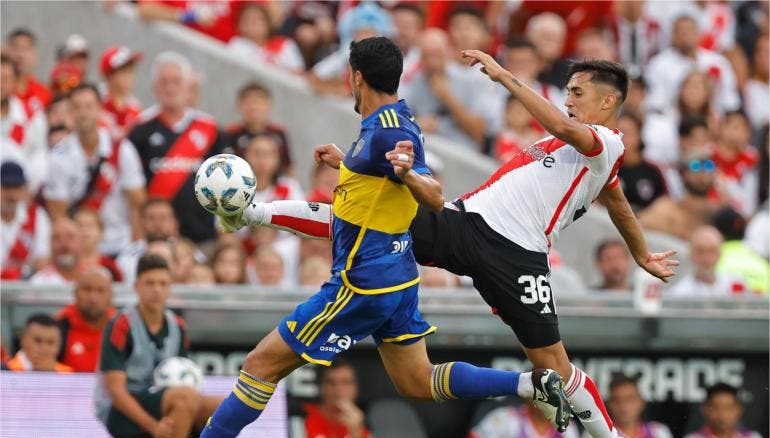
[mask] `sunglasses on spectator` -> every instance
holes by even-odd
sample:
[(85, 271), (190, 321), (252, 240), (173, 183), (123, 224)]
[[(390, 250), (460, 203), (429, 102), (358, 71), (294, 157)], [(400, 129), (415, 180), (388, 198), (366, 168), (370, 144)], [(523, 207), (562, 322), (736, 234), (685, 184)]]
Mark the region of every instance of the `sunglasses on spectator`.
[(709, 159), (710, 160), (692, 160), (688, 162), (688, 168), (690, 171), (695, 173), (700, 172), (711, 172), (715, 171), (715, 165), (714, 161)]

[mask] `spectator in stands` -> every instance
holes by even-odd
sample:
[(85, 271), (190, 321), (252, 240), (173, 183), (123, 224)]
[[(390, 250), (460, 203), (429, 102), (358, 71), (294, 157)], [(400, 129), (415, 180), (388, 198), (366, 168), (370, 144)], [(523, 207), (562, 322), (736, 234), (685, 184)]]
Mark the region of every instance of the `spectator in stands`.
[(491, 48), (492, 38), (484, 18), (482, 11), (472, 6), (467, 6), (459, 5), (452, 9), (448, 18), (448, 33), (450, 37), (451, 45), (455, 51), (458, 62), (463, 62), (459, 51), (464, 50), (480, 50), (489, 52)]
[(100, 64), (100, 70), (106, 82), (106, 92), (102, 99), (102, 121), (108, 128), (113, 138), (120, 139), (124, 137), (138, 120), (141, 113), (141, 106), (139, 102), (133, 95), (136, 77), (135, 68), (142, 58), (142, 54), (125, 46), (112, 46), (103, 52)]
[(10, 371), (35, 371), (72, 372), (72, 368), (57, 361), (57, 355), (61, 347), (61, 334), (56, 322), (52, 317), (46, 314), (37, 313), (28, 317), (20, 339), (20, 350), (5, 364)]
[(313, 169), (312, 182), (312, 186), (310, 194), (308, 194), (306, 199), (311, 202), (317, 202), (331, 204), (333, 201), (334, 195), (334, 191), (337, 185), (339, 178), (339, 170), (337, 169), (330, 168), (330, 166), (315, 166)]
[(94, 210), (86, 208), (81, 208), (74, 212), (72, 217), (79, 228), (80, 243), (79, 247), (80, 249), (78, 257), (79, 263), (82, 267), (102, 265), (111, 273), (112, 281), (119, 282), (123, 281), (123, 276), (114, 259), (101, 253), (98, 247), (103, 235), (103, 226), (98, 213)]
[(434, 267), (424, 266), (420, 266), (420, 286), (428, 288), (452, 288), (460, 286), (457, 276), (448, 271)]
[(646, 90), (647, 84), (642, 76), (630, 77), (627, 96), (622, 105), (622, 112), (633, 115), (641, 120), (645, 120), (645, 110)]
[(48, 149), (52, 148), (62, 140), (70, 133), (74, 126), (74, 121), (72, 115), (71, 103), (68, 95), (59, 95), (54, 98), (46, 109), (46, 115), (48, 123), (47, 141)]
[(233, 244), (224, 244), (217, 247), (211, 258), (210, 264), (213, 271), (215, 282), (219, 284), (246, 284), (246, 279), (245, 269), (246, 261), (246, 256), (241, 246)]
[(317, 287), (326, 282), (329, 276), (331, 269), (331, 264), (324, 258), (315, 256), (305, 259), (300, 266), (300, 286), (310, 286)]
[[(676, 151), (679, 157), (685, 157), (694, 154), (699, 154), (712, 148), (713, 136), (709, 128), (706, 118), (699, 116), (690, 116), (682, 119), (678, 127), (678, 151)], [(667, 184), (669, 195), (674, 199), (679, 199), (684, 195), (685, 191), (681, 177), (680, 165), (676, 163), (672, 163), (668, 165), (661, 164)], [(648, 150), (651, 148), (645, 148), (644, 154), (646, 159), (657, 164), (654, 159), (648, 156)], [(649, 125), (649, 118), (643, 128), (643, 138), (647, 137), (646, 132)]]
[(285, 277), (284, 261), (281, 255), (274, 249), (270, 247), (264, 247), (257, 250), (254, 256), (254, 267), (256, 283), (263, 286), (280, 286), (289, 283), (291, 279)]
[(556, 431), (540, 410), (528, 403), (517, 406), (505, 406), (496, 408), (485, 415), (478, 424), (474, 426), (467, 438), (496, 438), (500, 437), (533, 438), (557, 438), (561, 437), (576, 438), (580, 436), (577, 426), (572, 421), (564, 434)]
[(197, 264), (199, 260), (204, 260), (205, 258), (202, 253), (191, 240), (184, 238), (170, 240), (173, 244), (173, 256), (175, 261), (172, 275), (174, 282), (181, 283), (187, 283), (192, 267)]
[(337, 37), (334, 18), (338, 4), (330, 2), (316, 1), (291, 2), (291, 9), (286, 20), (283, 24), (284, 34), (291, 35), (298, 45), (302, 54), (306, 67), (310, 68), (326, 56), (331, 53)]
[(16, 81), (16, 94), (29, 114), (39, 111), (44, 110), (51, 100), (52, 96), (48, 88), (35, 78), (34, 71), (39, 61), (39, 55), (36, 35), (26, 28), (16, 28), (7, 35), (6, 40), (9, 55), (17, 65), (19, 72), (19, 76)]
[(699, 47), (701, 32), (695, 19), (688, 15), (682, 15), (674, 21), (671, 39), (671, 46), (652, 58), (645, 72), (645, 77), (649, 81), (650, 91), (648, 97), (648, 106), (653, 109), (663, 109), (675, 103), (677, 92), (686, 76), (693, 70), (706, 73), (715, 84), (715, 90), (712, 100), (713, 107), (719, 114), (738, 109), (741, 103), (737, 88), (735, 74), (731, 65), (725, 57), (718, 53)]
[(567, 33), (567, 26), (565, 20), (557, 14), (550, 12), (545, 12), (532, 17), (527, 23), (525, 33), (526, 38), (534, 44), (543, 63), (537, 79), (541, 82), (553, 85), (561, 89), (565, 86), (565, 79), (567, 75), (568, 62), (564, 57), (564, 51)]
[(60, 285), (69, 284), (75, 280), (77, 269), (79, 266), (80, 241), (79, 228), (74, 221), (66, 217), (62, 217), (53, 221), (51, 232), (51, 242), (50, 246), (51, 254), (51, 260), (49, 264), (41, 268), (30, 278), (31, 284)]
[(209, 265), (202, 263), (197, 263), (191, 267), (186, 283), (186, 284), (198, 286), (213, 286), (216, 282), (214, 273)]
[(643, 131), (643, 136), (645, 143), (651, 146), (645, 154), (650, 160), (661, 165), (671, 165), (677, 162), (684, 151), (677, 144), (677, 127), (687, 119), (696, 118), (705, 120), (710, 131), (716, 131), (718, 124), (718, 119), (713, 111), (710, 102), (713, 92), (710, 78), (704, 73), (693, 71), (684, 78), (678, 93), (678, 103), (676, 107), (672, 106), (661, 112), (652, 112), (647, 114)]
[(607, 291), (629, 292), (632, 288), (630, 283), (631, 263), (630, 256), (625, 245), (622, 241), (614, 239), (609, 239), (601, 242), (597, 247), (595, 251), (595, 260), (598, 271), (601, 277), (601, 283), (594, 288), (596, 289)]
[(137, 278), (134, 287), (139, 303), (125, 308), (107, 324), (102, 339), (99, 369), (101, 374), (98, 380), (94, 399), (98, 417), (113, 436), (134, 436), (149, 432), (153, 436), (186, 437), (194, 430), (200, 430), (223, 398), (203, 396), (195, 389), (188, 387), (152, 388), (154, 368), (164, 359), (177, 356), (186, 356), (189, 346), (185, 321), (168, 309), (166, 304), (171, 292), (171, 274), (169, 266), (163, 258), (149, 253), (140, 259), (136, 268)]
[(149, 198), (142, 206), (139, 211), (139, 222), (141, 229), (141, 239), (134, 240), (131, 244), (123, 249), (116, 259), (119, 268), (123, 274), (126, 284), (132, 284), (135, 277), (134, 272), (138, 259), (143, 255), (147, 248), (149, 240), (173, 240), (179, 238), (179, 224), (176, 218), (174, 210), (169, 201), (159, 198)]
[[(355, 403), (358, 396), (358, 384), (355, 370), (353, 366), (343, 360), (337, 359), (328, 367), (320, 368), (319, 388), (320, 402), (316, 404), (307, 403), (303, 406), (306, 412), (305, 425), (306, 438), (343, 437), (369, 438), (371, 434), (366, 427), (364, 414)], [(350, 341), (345, 335), (334, 341), (345, 350), (350, 346)]]
[(252, 202), (271, 202), (277, 200), (304, 199), (304, 195), (301, 186), (297, 180), (282, 173), (281, 164), (280, 146), (273, 136), (262, 134), (252, 138), (243, 152), (242, 157), (251, 165), (257, 180), (257, 187)]
[(48, 263), (50, 255), (51, 231), (50, 221), (45, 210), (31, 201), (23, 169), (18, 163), (11, 161), (4, 161), (0, 167), (0, 225), (1, 244), (0, 265), (2, 269), (0, 275), (1, 280), (19, 280), (28, 278), (38, 268)]
[(409, 103), (423, 131), (427, 133), (437, 133), (463, 146), (479, 150), (486, 135), (486, 122), (484, 114), (485, 99), (478, 99), (478, 92), (468, 85), (472, 80), (473, 71), (455, 61), (447, 34), (439, 29), (428, 29), (423, 34), (420, 41), (420, 46), (422, 61), (422, 69), (408, 87), (402, 87), (401, 94)]
[(623, 163), (618, 172), (625, 195), (634, 211), (637, 212), (647, 207), (659, 197), (667, 194), (666, 182), (660, 169), (655, 165), (645, 160), (642, 154), (645, 146), (641, 138), (642, 121), (630, 114), (624, 114), (618, 118), (617, 127), (623, 134), (622, 140), (625, 147), (625, 153)]
[(237, 108), (241, 117), (241, 121), (228, 127), (227, 132), (229, 136), (228, 142), (234, 154), (241, 156), (253, 138), (259, 135), (266, 135), (272, 137), (278, 143), (280, 152), (280, 170), (285, 173), (291, 173), (291, 154), (286, 132), (283, 127), (270, 121), (270, 115), (272, 108), (272, 97), (270, 92), (265, 86), (258, 82), (248, 82), (242, 86), (238, 92), (237, 101)]
[(49, 75), (50, 89), (54, 97), (67, 95), (73, 89), (84, 82), (85, 72), (74, 63), (68, 60), (63, 60), (57, 62), (53, 67)]
[(337, 32), (340, 42), (338, 50), (330, 54), (315, 65), (306, 77), (311, 87), (318, 93), (349, 97), (351, 93), (348, 82), (349, 71), (348, 60), (350, 42), (376, 36), (383, 36), (390, 37), (394, 32), (391, 15), (374, 3), (364, 2), (344, 14), (340, 19), (337, 25)]
[(618, 1), (613, 3), (614, 13), (609, 24), (609, 29), (616, 52), (616, 58), (625, 66), (631, 77), (639, 77), (644, 67), (652, 57), (660, 51), (661, 41), (661, 31), (660, 24), (652, 17), (644, 12), (645, 1)]
[(140, 18), (147, 21), (160, 21), (178, 23), (226, 43), (236, 34), (236, 18), (240, 2), (229, 0), (224, 1), (210, 0), (142, 0), (137, 3), (137, 12)]
[(66, 39), (63, 45), (60, 49), (60, 53), (59, 60), (63, 60), (75, 65), (85, 76), (89, 72), (88, 64), (90, 57), (90, 50), (88, 41), (81, 34), (70, 34)]
[(420, 53), (418, 45), (420, 36), (424, 29), (425, 25), (425, 14), (421, 8), (416, 4), (405, 2), (398, 2), (390, 11), (392, 16), (395, 29), (395, 35), (393, 39), (401, 50), (403, 57), (403, 71), (400, 82), (401, 85), (407, 84), (413, 80), (415, 75), (420, 70)]
[(759, 186), (757, 168), (759, 157), (756, 147), (749, 144), (751, 133), (751, 126), (744, 113), (737, 111), (727, 113), (721, 122), (712, 157), (715, 163), (720, 185), (723, 187), (733, 206), (745, 217), (750, 217), (756, 209), (757, 193)]
[(190, 81), (194, 72), (188, 58), (174, 52), (163, 52), (156, 57), (151, 68), (153, 89), (157, 105), (147, 110), (143, 116), (144, 121), (133, 128), (127, 137), (139, 154), (148, 183), (147, 192), (149, 196), (162, 198), (171, 202), (180, 224), (180, 233), (198, 244), (215, 239), (214, 217), (204, 209), (198, 207), (194, 192), (194, 175), (202, 161), (223, 151), (224, 143), (215, 121), (211, 116), (187, 106)]
[(99, 127), (98, 123), (102, 109), (99, 92), (92, 84), (81, 84), (70, 93), (75, 124), (74, 131), (52, 150), (44, 193), (50, 214), (55, 219), (63, 217), (82, 206), (99, 212), (104, 228), (104, 238), (100, 243), (100, 251), (113, 257), (140, 234), (138, 211), (146, 197), (145, 180), (140, 160), (132, 144), (125, 141), (113, 141), (108, 130)]
[(740, 421), (743, 414), (743, 406), (738, 397), (738, 392), (736, 388), (725, 383), (718, 383), (706, 388), (706, 398), (701, 406), (701, 412), (704, 418), (704, 424), (702, 428), (685, 436), (685, 438), (734, 437), (751, 438), (761, 438), (759, 433), (745, 429), (740, 426)]
[(503, 129), (498, 134), (494, 146), (494, 155), (499, 163), (504, 163), (516, 156), (539, 139), (543, 137), (544, 131), (538, 127), (535, 121), (520, 101), (513, 95), (509, 94), (506, 100), (505, 115), (505, 124)]
[(21, 71), (16, 63), (3, 54), (1, 58), (0, 85), (0, 134), (2, 138), (2, 146), (0, 150), (4, 160), (9, 158), (14, 159), (24, 168), (28, 181), (28, 186), (32, 193), (36, 194), (43, 182), (48, 155), (47, 135), (47, 125), (44, 111), (29, 111), (24, 102), (14, 94), (14, 86), (19, 80)]
[(679, 167), (679, 172), (684, 188), (685, 193), (681, 198), (676, 200), (668, 196), (661, 196), (646, 209), (639, 213), (639, 220), (644, 228), (664, 232), (686, 240), (690, 237), (692, 231), (698, 227), (709, 223), (713, 214), (723, 202), (718, 199), (713, 199), (709, 196), (714, 192), (716, 166), (706, 150), (692, 150), (684, 158)]
[(605, 35), (603, 31), (597, 28), (590, 28), (581, 32), (577, 37), (575, 56), (578, 59), (598, 59), (615, 60), (615, 50)]
[(611, 417), (621, 436), (629, 438), (672, 438), (672, 434), (666, 425), (656, 422), (645, 422), (642, 417), (646, 402), (642, 397), (635, 379), (622, 375), (613, 378), (609, 384), (609, 397), (607, 405)]
[(747, 82), (742, 91), (743, 102), (743, 106), (751, 122), (753, 130), (757, 132), (767, 125), (770, 114), (770, 104), (766, 98), (768, 88), (770, 84), (770, 47), (768, 33), (757, 37), (754, 47), (753, 55), (751, 58), (751, 77)]
[(694, 230), (690, 238), (689, 247), (689, 254), (692, 264), (692, 272), (678, 280), (671, 288), (668, 294), (672, 296), (713, 297), (722, 297), (746, 292), (746, 286), (740, 276), (716, 271), (717, 264), (720, 259), (723, 238), (717, 229), (709, 225), (705, 225)]
[(258, 64), (269, 64), (291, 72), (299, 73), (305, 70), (304, 60), (297, 45), (292, 39), (278, 35), (273, 35), (269, 14), (264, 4), (258, 3), (246, 3), (240, 9), (237, 20), (238, 24), (238, 34), (228, 41), (228, 50), (235, 54), (241, 59)]
[(75, 372), (93, 372), (97, 370), (98, 358), (100, 353), (102, 332), (108, 321), (114, 317), (116, 311), (112, 305), (112, 274), (103, 267), (95, 265), (81, 271), (78, 275), (74, 290), (74, 302), (59, 311), (56, 317), (62, 336), (62, 346), (59, 358), (63, 364), (70, 366)]
[(717, 265), (717, 272), (740, 276), (744, 278), (749, 289), (756, 293), (768, 293), (770, 289), (770, 263), (754, 251), (744, 240), (747, 223), (745, 219), (735, 210), (731, 207), (723, 207), (712, 216), (712, 223), (724, 237), (725, 242), (721, 246), (721, 256)]

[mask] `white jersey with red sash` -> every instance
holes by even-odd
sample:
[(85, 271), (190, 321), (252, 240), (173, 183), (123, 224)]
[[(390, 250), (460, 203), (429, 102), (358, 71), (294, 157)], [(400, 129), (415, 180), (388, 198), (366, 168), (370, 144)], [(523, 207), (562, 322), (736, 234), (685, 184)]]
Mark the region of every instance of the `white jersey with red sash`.
[(0, 220), (0, 243), (2, 254), (0, 260), (0, 275), (3, 280), (19, 280), (27, 278), (32, 272), (32, 263), (36, 260), (44, 259), (50, 256), (50, 237), (51, 229), (50, 222), (44, 210), (35, 204), (18, 204), (14, 219), (9, 223)]
[[(93, 157), (87, 157), (79, 140), (75, 133), (69, 135), (53, 148), (44, 193), (46, 199), (67, 202), (71, 205), (80, 201), (80, 207), (91, 208), (98, 211), (105, 229), (100, 251), (107, 254), (117, 254), (122, 248), (130, 243), (131, 235), (128, 206), (124, 191), (145, 187), (145, 179), (140, 160), (133, 145), (128, 141), (114, 142), (106, 129), (99, 128), (99, 142)], [(93, 170), (101, 162), (98, 171)]]
[(17, 96), (9, 96), (9, 113), (3, 118), (0, 124), (0, 132), (7, 141), (2, 142), (6, 146), (13, 149), (12, 151), (3, 150), (3, 156), (15, 155), (22, 158), (20, 164), (24, 168), (29, 187), (32, 193), (36, 193), (43, 181), (48, 153), (47, 136), (47, 125), (45, 113), (41, 111), (34, 112), (30, 114), (26, 110), (23, 102)]
[(165, 122), (157, 107), (153, 107), (143, 112), (142, 121), (134, 127), (126, 138), (136, 147), (148, 184), (148, 196), (159, 197), (170, 201), (178, 218), (182, 235), (198, 242), (216, 237), (214, 226), (214, 217), (199, 206), (194, 194), (194, 175), (202, 161), (211, 156), (222, 152), (224, 145), (215, 120), (211, 116), (196, 110), (187, 110), (183, 118), (172, 126)]

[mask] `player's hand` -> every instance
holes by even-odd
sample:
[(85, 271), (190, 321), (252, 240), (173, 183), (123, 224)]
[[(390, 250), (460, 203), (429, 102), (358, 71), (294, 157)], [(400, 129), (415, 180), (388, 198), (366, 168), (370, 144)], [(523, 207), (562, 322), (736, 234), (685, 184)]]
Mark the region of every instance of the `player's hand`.
[(652, 275), (667, 283), (669, 278), (675, 275), (675, 273), (671, 268), (680, 265), (680, 261), (669, 258), (676, 254), (675, 250), (670, 250), (663, 253), (654, 253), (648, 254), (645, 260), (638, 262), (639, 266)]
[(314, 147), (314, 161), (319, 165), (323, 163), (335, 169), (339, 169), (341, 161), (344, 159), (344, 153), (334, 144), (326, 144)]
[(364, 413), (351, 401), (346, 400), (338, 402), (337, 407), (339, 411), (337, 418), (340, 423), (344, 424), (353, 436), (357, 436), (361, 432), (364, 425)]
[(495, 59), (490, 55), (480, 50), (464, 50), (460, 52), (464, 59), (470, 60), (470, 67), (478, 64), (482, 64), (481, 72), (485, 74), (493, 81), (500, 82), (504, 79), (512, 76), (512, 74), (497, 63)]
[(395, 175), (402, 179), (412, 168), (414, 158), (413, 143), (408, 140), (398, 141), (393, 150), (386, 153), (385, 156), (390, 161), (393, 166)]
[(167, 416), (162, 418), (152, 432), (153, 438), (172, 438), (174, 430), (174, 422), (173, 418)]

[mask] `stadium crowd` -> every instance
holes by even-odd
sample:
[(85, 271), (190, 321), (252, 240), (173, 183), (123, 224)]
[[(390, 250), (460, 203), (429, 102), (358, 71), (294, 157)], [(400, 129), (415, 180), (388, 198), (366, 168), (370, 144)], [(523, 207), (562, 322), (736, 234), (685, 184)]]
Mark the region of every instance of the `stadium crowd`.
[[(646, 229), (659, 231), (689, 242), (693, 271), (675, 282), (668, 292), (673, 296), (717, 296), (768, 292), (769, 251), (768, 184), (769, 56), (767, 2), (658, 2), (654, 7), (633, 1), (598, 2), (388, 1), (380, 2), (178, 1), (140, 0), (134, 4), (142, 20), (177, 22), (216, 39), (235, 56), (304, 77), (317, 94), (349, 96), (347, 57), (349, 42), (380, 34), (395, 39), (405, 56), (400, 92), (414, 111), (421, 128), (504, 163), (546, 134), (519, 102), (459, 61), (459, 49), (482, 49), (497, 56), (508, 69), (558, 107), (563, 107), (565, 71), (571, 59), (606, 58), (623, 62), (633, 79), (619, 124), (627, 152), (619, 174), (625, 193)], [(196, 285), (243, 284), (284, 287), (317, 286), (326, 280), (331, 267), (331, 243), (301, 239), (266, 228), (222, 234), (214, 218), (198, 205), (192, 190), (193, 175), (204, 158), (224, 151), (240, 155), (252, 166), (258, 179), (256, 201), (295, 199), (331, 203), (338, 172), (326, 166), (313, 169), (310, 187), (301, 186), (291, 156), (309, 151), (294, 149), (285, 129), (272, 121), (270, 88), (257, 82), (244, 83), (232, 101), (240, 120), (216, 120), (198, 107), (200, 76), (186, 56), (166, 51), (150, 61), (129, 47), (115, 45), (97, 55), (81, 35), (70, 35), (55, 54), (38, 53), (38, 35), (19, 27), (6, 33), (2, 47), (2, 160), (0, 197), (2, 280), (26, 280), (39, 285), (73, 285), (75, 301), (56, 316), (33, 315), (22, 334), (20, 351), (3, 363), (13, 370), (96, 371), (102, 331), (116, 311), (111, 304), (113, 282), (134, 283), (137, 264), (146, 253), (164, 258), (174, 282)], [(606, 240), (597, 247), (594, 258), (601, 281), (592, 288), (608, 292), (632, 290), (631, 257), (622, 241)], [(620, 379), (612, 384), (609, 405), (620, 427), (656, 429), (652, 436), (670, 436), (662, 424), (647, 425), (640, 420), (644, 404), (632, 379)], [(711, 388), (703, 407), (708, 430), (734, 430), (741, 415), (734, 389), (724, 385)], [(525, 408), (506, 408), (490, 414), (470, 436), (498, 436), (497, 423), (536, 430), (543, 436), (548, 426)], [(467, 282), (436, 268), (423, 268), (422, 285), (432, 287), (458, 287)], [(363, 427), (362, 413), (349, 403), (335, 428)], [(55, 56), (56, 63), (45, 79), (34, 76), (40, 57)], [(155, 101), (141, 103), (133, 96), (138, 83), (151, 85)], [(135, 69), (139, 62), (152, 62), (151, 78), (136, 78)], [(97, 63), (100, 77), (88, 77), (90, 63)], [(729, 411), (730, 425), (718, 419), (715, 412)], [(563, 269), (557, 253), (551, 259), (555, 270)], [(442, 163), (428, 159), (438, 174)], [(336, 371), (324, 375), (328, 383)]]

